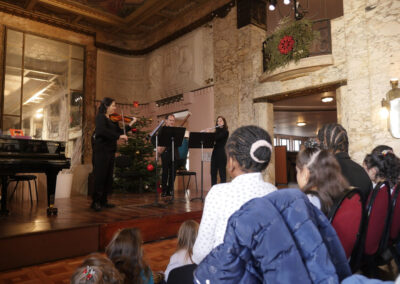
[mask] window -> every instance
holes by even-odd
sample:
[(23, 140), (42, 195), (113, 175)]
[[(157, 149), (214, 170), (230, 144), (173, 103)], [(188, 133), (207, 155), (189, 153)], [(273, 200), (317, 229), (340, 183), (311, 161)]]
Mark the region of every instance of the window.
[(286, 146), (288, 152), (289, 150), (290, 152), (290, 146), (289, 148), (290, 144), (290, 140), (285, 138), (280, 138), (280, 145), (282, 146)]
[(294, 151), (298, 151), (296, 152), (300, 151), (300, 147), (302, 143), (302, 142), (303, 141), (294, 139), (293, 142), (293, 147), (294, 145), (293, 150)]
[(9, 128), (22, 129), (25, 135), (35, 139), (62, 141), (67, 141), (66, 155), (70, 158), (77, 138), (82, 136), (83, 81), (84, 73), (84, 47), (70, 44), (17, 31), (7, 28), (6, 33), (5, 72), (3, 105), (0, 124), (4, 134), (9, 134)]

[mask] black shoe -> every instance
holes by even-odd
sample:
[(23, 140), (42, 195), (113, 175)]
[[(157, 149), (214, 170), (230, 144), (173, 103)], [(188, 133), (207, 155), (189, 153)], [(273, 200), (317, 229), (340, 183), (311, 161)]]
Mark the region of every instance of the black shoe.
[(105, 208), (112, 208), (116, 207), (116, 205), (111, 203), (107, 203), (100, 205)]
[(172, 191), (168, 191), (166, 194), (166, 196), (172, 196)]
[(166, 197), (167, 196), (167, 192), (162, 192), (161, 195), (161, 197)]
[(102, 209), (100, 203), (96, 202), (93, 202), (91, 205), (91, 209), (92, 209), (97, 212), (101, 211)]

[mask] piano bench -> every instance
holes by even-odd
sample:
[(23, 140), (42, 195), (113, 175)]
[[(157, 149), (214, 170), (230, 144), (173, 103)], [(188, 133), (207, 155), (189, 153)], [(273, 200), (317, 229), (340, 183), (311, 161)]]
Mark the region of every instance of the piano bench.
[(39, 196), (38, 198), (37, 181), (37, 176), (35, 175), (11, 175), (8, 180), (8, 184), (10, 184), (12, 182), (16, 182), (16, 183), (11, 195), (10, 196), (10, 200), (11, 200), (14, 194), (17, 189), (19, 182), (23, 182), (27, 181), (28, 183), (30, 196), (31, 206), (33, 203), (32, 196), (31, 181), (34, 181), (36, 196), (36, 200), (38, 203)]

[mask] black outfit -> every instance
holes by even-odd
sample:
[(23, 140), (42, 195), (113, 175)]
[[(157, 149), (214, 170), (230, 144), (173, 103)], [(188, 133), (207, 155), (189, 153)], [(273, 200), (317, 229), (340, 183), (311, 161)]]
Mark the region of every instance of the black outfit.
[(342, 152), (338, 152), (335, 156), (340, 165), (342, 171), (342, 175), (346, 178), (350, 185), (359, 188), (362, 194), (365, 201), (372, 189), (372, 183), (369, 177), (364, 168), (355, 162), (350, 159), (348, 153)]
[[(102, 206), (107, 206), (107, 194), (112, 192), (113, 177), (115, 154), (117, 147), (117, 141), (122, 133), (123, 135), (123, 130), (119, 127), (118, 122), (113, 122), (102, 113), (96, 115), (95, 125), (96, 124), (94, 145), (93, 152), (94, 171), (95, 186), (94, 184), (93, 202), (92, 207), (96, 208), (95, 204), (99, 204)], [(126, 125), (126, 128), (129, 132), (130, 127)]]
[(170, 144), (161, 155), (162, 167), (162, 195), (164, 196), (168, 195), (172, 195), (173, 184), (175, 180), (177, 167), (177, 162), (179, 159), (179, 155), (178, 148), (176, 145), (174, 148), (174, 168), (172, 165), (172, 148), (171, 144)]
[(170, 275), (169, 273), (167, 284), (171, 284), (190, 283), (194, 283), (193, 274), (193, 273), (197, 266), (196, 264), (188, 264), (190, 265), (185, 265), (180, 267), (174, 268), (176, 269), (171, 270)]
[(211, 175), (212, 185), (215, 185), (217, 182), (217, 173), (219, 172), (221, 183), (226, 183), (226, 169), (227, 159), (225, 151), (225, 145), (227, 141), (229, 135), (229, 131), (225, 128), (216, 128), (215, 143), (212, 154), (211, 161)]

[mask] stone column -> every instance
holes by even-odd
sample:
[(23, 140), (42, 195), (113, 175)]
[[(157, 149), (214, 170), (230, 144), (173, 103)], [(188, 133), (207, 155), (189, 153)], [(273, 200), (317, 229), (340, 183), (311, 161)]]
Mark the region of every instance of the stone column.
[(96, 111), (95, 107), (96, 89), (96, 77), (97, 55), (97, 48), (92, 45), (87, 45), (85, 52), (85, 88), (84, 103), (83, 126), (83, 164), (92, 164), (92, 153), (91, 136), (95, 128), (95, 117)]

